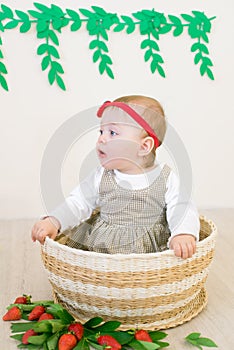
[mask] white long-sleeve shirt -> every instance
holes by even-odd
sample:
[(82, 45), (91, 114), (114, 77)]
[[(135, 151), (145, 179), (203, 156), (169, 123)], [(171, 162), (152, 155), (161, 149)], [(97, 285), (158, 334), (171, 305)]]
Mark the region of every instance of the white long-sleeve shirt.
[[(99, 207), (99, 187), (104, 169), (103, 167), (99, 166), (74, 189), (62, 204), (49, 213), (49, 216), (54, 216), (60, 222), (62, 231), (70, 227), (73, 227), (88, 219), (95, 208)], [(171, 171), (166, 183), (166, 191), (165, 195), (166, 211), (167, 220), (171, 234), (171, 238), (176, 235), (181, 234), (191, 234), (195, 236), (198, 241), (199, 235), (200, 225), (198, 212), (192, 200), (181, 189), (179, 180), (176, 174), (172, 171)], [(126, 174), (114, 169), (115, 180), (121, 187), (135, 190), (142, 189), (149, 186), (159, 175), (164, 165), (165, 164), (158, 164), (152, 171), (139, 174)]]

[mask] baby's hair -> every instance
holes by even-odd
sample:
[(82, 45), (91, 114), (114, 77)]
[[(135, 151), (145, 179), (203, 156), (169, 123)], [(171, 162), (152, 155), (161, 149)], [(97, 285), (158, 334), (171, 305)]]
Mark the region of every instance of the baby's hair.
[[(142, 118), (146, 120), (148, 124), (149, 124), (156, 134), (161, 144), (164, 139), (166, 131), (166, 121), (164, 112), (163, 108), (159, 102), (155, 99), (150, 97), (139, 95), (131, 95), (127, 96), (123, 96), (118, 98), (113, 101), (116, 102), (123, 102), (130, 105), (136, 112), (140, 114)], [(153, 148), (152, 152), (147, 158), (145, 165), (145, 167), (151, 166), (155, 159), (155, 148)]]

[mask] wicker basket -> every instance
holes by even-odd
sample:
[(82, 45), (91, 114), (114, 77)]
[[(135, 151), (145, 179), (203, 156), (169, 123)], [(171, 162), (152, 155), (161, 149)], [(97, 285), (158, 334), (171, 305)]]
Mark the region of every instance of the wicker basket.
[(84, 251), (72, 248), (47, 238), (45, 243), (42, 247), (42, 257), (45, 268), (48, 273), (48, 277), (53, 289), (55, 300), (60, 303), (82, 323), (95, 316), (99, 316), (106, 320), (119, 320), (122, 324), (122, 329), (141, 327), (148, 329), (164, 329), (176, 326), (185, 322), (196, 316), (204, 307), (207, 302), (207, 295), (204, 285), (208, 275), (210, 264), (213, 258), (217, 228), (211, 220), (201, 217), (200, 220), (201, 224), (200, 239), (197, 245), (196, 253), (189, 259), (183, 259), (175, 257), (173, 251), (169, 250), (159, 253), (137, 254), (116, 254), (112, 255), (100, 253)]

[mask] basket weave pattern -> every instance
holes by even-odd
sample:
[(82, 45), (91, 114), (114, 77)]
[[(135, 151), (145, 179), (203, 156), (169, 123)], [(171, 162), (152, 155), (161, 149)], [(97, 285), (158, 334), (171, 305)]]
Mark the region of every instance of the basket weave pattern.
[(212, 221), (201, 217), (200, 221), (201, 225), (200, 240), (197, 244), (196, 253), (190, 258), (185, 260), (175, 257), (173, 252), (169, 250), (159, 253), (137, 254), (116, 254), (112, 255), (85, 251), (71, 248), (48, 238), (42, 248), (42, 257), (45, 268), (48, 273), (48, 277), (53, 289), (55, 300), (60, 303), (82, 323), (95, 316), (99, 316), (106, 320), (119, 320), (122, 324), (122, 329), (137, 327), (142, 327), (150, 329), (164, 329), (182, 324), (194, 317), (203, 309), (207, 302), (207, 297), (204, 284), (207, 278), (214, 251), (217, 229)]

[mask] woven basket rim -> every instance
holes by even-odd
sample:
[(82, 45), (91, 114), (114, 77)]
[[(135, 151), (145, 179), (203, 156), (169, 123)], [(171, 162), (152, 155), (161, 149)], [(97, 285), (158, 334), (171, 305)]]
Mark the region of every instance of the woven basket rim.
[[(169, 256), (169, 257), (173, 256), (176, 258), (174, 254), (173, 250), (169, 249), (161, 252), (145, 253), (138, 254), (138, 253), (123, 254), (119, 253), (115, 254), (110, 254), (102, 253), (91, 251), (87, 251), (75, 248), (69, 247), (54, 240), (48, 237), (46, 237), (44, 244), (52, 247), (57, 249), (58, 247), (61, 251), (73, 253), (72, 254), (81, 256), (82, 255), (87, 257), (90, 256), (100, 258), (105, 257), (105, 259), (118, 260), (125, 260), (137, 258), (146, 259), (151, 259), (154, 257)], [(211, 226), (212, 230), (211, 234), (205, 238), (201, 241), (197, 242), (197, 249), (215, 238), (217, 234), (217, 228), (213, 221), (204, 216), (200, 216), (200, 220), (207, 222)], [(44, 250), (43, 245), (42, 248)]]

